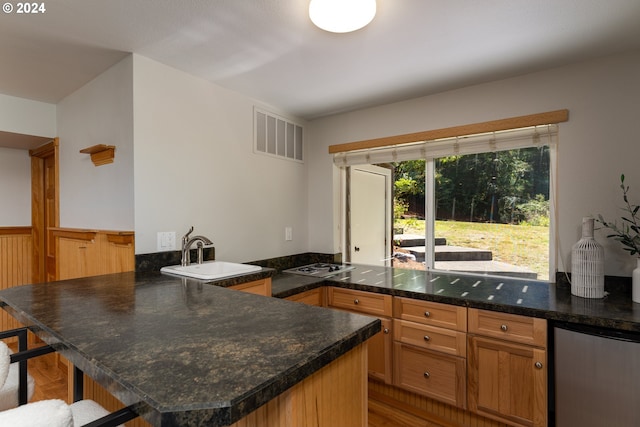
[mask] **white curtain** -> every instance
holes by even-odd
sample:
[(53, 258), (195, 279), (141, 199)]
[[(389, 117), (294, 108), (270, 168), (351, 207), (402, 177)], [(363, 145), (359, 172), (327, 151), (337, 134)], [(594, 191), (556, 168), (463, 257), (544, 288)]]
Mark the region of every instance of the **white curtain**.
[(334, 165), (342, 167), (365, 164), (374, 164), (421, 159), (429, 160), (448, 156), (500, 151), (539, 146), (552, 146), (557, 144), (558, 124), (549, 124), (502, 131), (448, 138), (389, 146), (385, 147), (343, 152), (334, 154)]

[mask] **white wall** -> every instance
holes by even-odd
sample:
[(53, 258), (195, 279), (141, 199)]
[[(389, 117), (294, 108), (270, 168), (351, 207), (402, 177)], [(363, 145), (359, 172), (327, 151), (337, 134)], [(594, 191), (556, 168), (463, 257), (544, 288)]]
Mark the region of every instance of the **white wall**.
[[(195, 226), (195, 232), (214, 240), (217, 259), (241, 262), (305, 252), (307, 247), (306, 167), (302, 164), (253, 153), (253, 100), (138, 55), (134, 55), (135, 175), (135, 212), (136, 254), (157, 252), (157, 231), (175, 231), (178, 241), (191, 225)], [(293, 241), (285, 241), (285, 226), (293, 227)]]
[(56, 124), (56, 105), (0, 94), (0, 130), (3, 131), (29, 135), (49, 137), (53, 138), (57, 135)]
[(0, 226), (31, 226), (31, 176), (30, 159), (28, 150), (4, 148), (0, 147)]
[[(57, 106), (58, 135), (60, 139), (60, 223), (61, 227), (115, 230), (134, 230), (133, 167), (133, 58), (129, 56), (96, 78), (61, 101)], [(98, 144), (114, 145), (116, 149), (114, 163), (95, 167), (88, 154), (81, 154), (79, 150)]]
[[(339, 251), (338, 207), (339, 201), (338, 173), (327, 150), (329, 145), (498, 119), (567, 108), (570, 115), (569, 121), (560, 125), (558, 164), (558, 210), (559, 248), (562, 260), (558, 260), (558, 271), (570, 271), (570, 249), (580, 236), (581, 217), (601, 213), (608, 219), (619, 217), (622, 200), (619, 188), (619, 176), (623, 171), (631, 188), (631, 199), (640, 205), (640, 142), (637, 129), (639, 118), (638, 101), (640, 97), (640, 51), (536, 73), (387, 105), (329, 117), (312, 122), (311, 131), (309, 177), (309, 221), (310, 225), (309, 246), (310, 251), (328, 252)], [(605, 231), (596, 233), (597, 240), (605, 246), (606, 275), (629, 276), (636, 263), (617, 243), (605, 237)]]
[[(0, 210), (0, 226), (31, 226), (31, 178), (30, 161), (28, 150), (12, 149), (0, 147), (0, 199), (2, 208)], [(38, 136), (53, 137), (57, 136), (56, 125), (56, 105), (0, 94), (0, 131)]]

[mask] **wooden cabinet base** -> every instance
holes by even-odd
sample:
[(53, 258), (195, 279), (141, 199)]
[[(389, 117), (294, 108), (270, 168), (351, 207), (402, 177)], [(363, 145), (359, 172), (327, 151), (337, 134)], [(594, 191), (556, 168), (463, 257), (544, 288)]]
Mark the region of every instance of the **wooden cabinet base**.
[[(264, 426), (283, 427), (310, 426), (326, 427), (343, 426), (366, 427), (368, 423), (367, 402), (367, 343), (363, 343), (339, 358), (232, 425), (234, 427)], [(84, 396), (98, 402), (110, 411), (115, 411), (124, 406), (118, 400), (96, 383), (85, 375)], [(124, 424), (128, 427), (146, 427), (151, 425), (140, 418)]]
[(264, 426), (283, 427), (308, 426), (328, 427), (343, 426), (359, 426), (364, 427), (368, 426), (367, 405), (367, 376), (366, 372), (367, 356), (367, 343), (364, 343), (320, 370), (236, 423), (232, 427)]
[(229, 287), (229, 289), (239, 290), (248, 293), (271, 297), (271, 284), (272, 286), (271, 278), (266, 278), (268, 279), (263, 279), (232, 286)]

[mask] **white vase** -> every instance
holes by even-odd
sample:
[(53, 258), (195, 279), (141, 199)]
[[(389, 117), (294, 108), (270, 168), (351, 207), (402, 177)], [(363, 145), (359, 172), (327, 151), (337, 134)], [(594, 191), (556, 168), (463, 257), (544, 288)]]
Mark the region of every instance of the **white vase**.
[(637, 259), (637, 267), (633, 270), (632, 275), (632, 298), (633, 302), (640, 303), (640, 256)]

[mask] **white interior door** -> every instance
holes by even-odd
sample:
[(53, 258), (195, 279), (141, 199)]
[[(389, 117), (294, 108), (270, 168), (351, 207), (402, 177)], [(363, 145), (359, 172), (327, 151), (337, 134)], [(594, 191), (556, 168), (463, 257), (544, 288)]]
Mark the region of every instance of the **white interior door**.
[(373, 165), (364, 165), (350, 167), (350, 186), (349, 190), (350, 204), (350, 241), (349, 250), (351, 262), (371, 265), (390, 266), (391, 248), (391, 217), (392, 213), (391, 196), (391, 170)]

